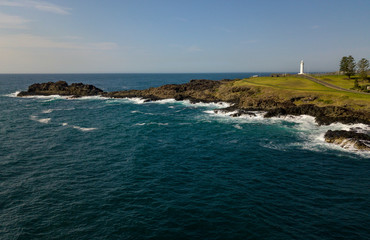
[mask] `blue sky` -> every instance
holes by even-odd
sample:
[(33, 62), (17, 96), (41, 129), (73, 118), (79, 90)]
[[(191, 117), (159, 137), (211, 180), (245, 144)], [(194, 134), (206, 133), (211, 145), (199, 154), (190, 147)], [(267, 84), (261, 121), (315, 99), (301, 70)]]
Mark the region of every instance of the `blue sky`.
[(305, 69), (310, 72), (337, 70), (341, 56), (352, 54), (358, 60), (363, 57), (370, 60), (370, 0), (364, 0), (239, 0), (103, 0), (0, 0), (0, 73), (102, 73), (113, 72), (117, 73), (194, 72), (298, 72), (300, 59), (305, 60)]

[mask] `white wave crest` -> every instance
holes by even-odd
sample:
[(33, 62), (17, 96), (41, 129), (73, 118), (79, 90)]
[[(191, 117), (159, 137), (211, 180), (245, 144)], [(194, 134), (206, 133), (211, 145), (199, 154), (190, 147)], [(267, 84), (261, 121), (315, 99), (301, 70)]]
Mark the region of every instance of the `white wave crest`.
[(31, 115), (30, 118), (31, 120), (39, 122), (44, 124), (48, 124), (51, 120), (51, 118), (37, 118), (37, 116)]
[(95, 95), (97, 96), (84, 96), (76, 98), (72, 97), (67, 98), (67, 99), (72, 100), (107, 100), (112, 98), (110, 98), (101, 96)]
[(243, 127), (238, 124), (237, 124), (233, 126), (237, 129), (243, 129)]
[(150, 122), (148, 123), (137, 123), (133, 125), (137, 126), (150, 125), (167, 126), (169, 124), (167, 123), (154, 122)]
[(192, 103), (188, 100), (183, 100), (182, 102), (185, 106), (198, 107), (205, 107), (215, 109), (219, 108), (223, 108), (230, 107), (231, 105), (230, 103), (222, 102), (215, 102), (205, 103), (201, 102), (197, 103)]
[(75, 125), (70, 125), (66, 122), (65, 122), (60, 125), (65, 126), (69, 126), (75, 129), (85, 132), (90, 131), (97, 130), (97, 128), (88, 128), (82, 127)]
[(146, 100), (142, 98), (125, 98), (123, 99), (127, 101), (127, 100), (135, 104), (142, 104), (146, 103)]
[(135, 110), (130, 112), (133, 113), (137, 113), (147, 115), (157, 115), (153, 113), (147, 113)]
[(174, 99), (162, 99), (164, 100), (159, 100), (152, 102), (154, 103), (163, 104), (174, 103), (179, 102)]
[(8, 94), (4, 94), (3, 96), (10, 97), (17, 97), (17, 96), (20, 92), (21, 91), (16, 91), (16, 92)]
[(46, 113), (51, 113), (55, 110), (53, 109), (46, 109), (48, 110), (43, 110), (42, 113), (48, 114)]
[(84, 132), (89, 131), (97, 130), (97, 128), (86, 128), (74, 125), (71, 126), (75, 129), (77, 129)]
[(242, 122), (254, 122), (259, 121), (257, 122), (264, 121), (265, 121), (264, 114), (267, 112), (261, 111), (250, 111), (250, 114), (243, 114), (237, 117), (235, 117), (231, 116), (238, 113), (238, 111), (224, 112), (226, 111), (224, 111), (207, 110), (203, 112), (206, 113), (213, 117), (219, 117), (231, 119), (239, 119), (238, 122), (241, 119), (245, 120)]
[(40, 99), (52, 100), (59, 99), (65, 99), (72, 98), (72, 96), (68, 96), (54, 95), (42, 96), (44, 95), (34, 95), (30, 96), (24, 96), (21, 98), (25, 98)]

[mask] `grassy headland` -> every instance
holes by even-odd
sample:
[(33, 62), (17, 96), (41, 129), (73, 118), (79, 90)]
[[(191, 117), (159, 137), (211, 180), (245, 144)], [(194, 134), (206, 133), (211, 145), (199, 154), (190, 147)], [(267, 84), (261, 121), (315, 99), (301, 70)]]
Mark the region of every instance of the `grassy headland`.
[(66, 82), (34, 84), (29, 87), (28, 91), (19, 93), (19, 96), (42, 95), (50, 95), (54, 94), (65, 95), (73, 95), (77, 97), (94, 95), (98, 95), (115, 98), (127, 98), (138, 97), (146, 99), (148, 101), (153, 101), (172, 98), (178, 100), (189, 100), (193, 102), (217, 102), (221, 101), (233, 103), (233, 106), (224, 111), (238, 111), (241, 115), (247, 111), (267, 111), (265, 117), (288, 115), (310, 115), (316, 117), (316, 121), (320, 124), (329, 124), (334, 122), (351, 123), (363, 123), (370, 124), (370, 95), (356, 92), (348, 92), (344, 89), (336, 89), (335, 85), (343, 85), (342, 80), (332, 79), (331, 85), (325, 86), (318, 83), (316, 79), (308, 79), (303, 76), (295, 75), (283, 77), (255, 77), (244, 79), (214, 81), (210, 80), (191, 80), (190, 82), (182, 84), (169, 84), (158, 87), (141, 90), (131, 90), (112, 92), (105, 92), (90, 85), (78, 84), (71, 84), (69, 87)]
[[(280, 102), (290, 101), (297, 105), (308, 104), (306, 103), (314, 104), (321, 107), (326, 106), (334, 106), (350, 108), (356, 110), (370, 111), (370, 95), (358, 93), (346, 92), (334, 89), (324, 86), (302, 77), (298, 76), (289, 76), (285, 77), (261, 77), (251, 78), (234, 81), (220, 87), (219, 93), (220, 95), (225, 94), (231, 89), (231, 93), (240, 95), (244, 100), (242, 106), (245, 107), (251, 106), (255, 99), (271, 99)], [(334, 85), (349, 89), (353, 86), (353, 81), (347, 80), (342, 80), (343, 76), (338, 77), (336, 76), (330, 76), (330, 83)], [(249, 92), (254, 94), (245, 94)], [(239, 87), (240, 91), (236, 91)], [(242, 91), (242, 89), (246, 90), (248, 91)]]

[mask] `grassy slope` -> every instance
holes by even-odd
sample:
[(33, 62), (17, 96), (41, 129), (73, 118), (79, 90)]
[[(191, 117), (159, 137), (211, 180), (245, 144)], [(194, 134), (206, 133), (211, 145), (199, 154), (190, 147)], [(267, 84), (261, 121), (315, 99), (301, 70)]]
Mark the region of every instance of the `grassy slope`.
[[(356, 110), (370, 111), (370, 95), (343, 92), (326, 87), (298, 76), (291, 76), (287, 77), (261, 77), (245, 79), (233, 82), (232, 82), (225, 88), (246, 87), (250, 88), (257, 93), (245, 97), (250, 101), (255, 98), (262, 99), (272, 99), (282, 101), (287, 101), (296, 97), (304, 97), (303, 99), (297, 100), (294, 103), (298, 105), (310, 103), (320, 106), (329, 106), (329, 105), (349, 107)], [(334, 78), (330, 83), (343, 87), (346, 83), (339, 78), (337, 82)]]
[(323, 75), (321, 76), (315, 76), (316, 78), (324, 81), (328, 83), (333, 84), (346, 89), (350, 89), (354, 87), (354, 80), (357, 79), (358, 79), (359, 85), (366, 85), (370, 84), (368, 81), (364, 81), (357, 76), (352, 76), (351, 79), (348, 79), (348, 77), (343, 75)]

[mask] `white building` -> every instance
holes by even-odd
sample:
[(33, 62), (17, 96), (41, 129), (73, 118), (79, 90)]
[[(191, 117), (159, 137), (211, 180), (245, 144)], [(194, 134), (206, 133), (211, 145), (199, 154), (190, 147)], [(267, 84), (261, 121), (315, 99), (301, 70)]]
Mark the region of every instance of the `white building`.
[(299, 74), (304, 74), (304, 62), (305, 61), (301, 60), (300, 65), (300, 70)]

